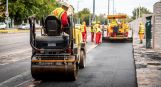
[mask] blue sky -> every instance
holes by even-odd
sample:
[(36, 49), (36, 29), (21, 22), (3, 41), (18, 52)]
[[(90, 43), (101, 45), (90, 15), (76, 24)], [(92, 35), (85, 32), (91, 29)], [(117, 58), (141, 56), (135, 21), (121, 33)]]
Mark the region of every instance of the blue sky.
[[(153, 6), (155, 2), (159, 1), (161, 0), (114, 0), (115, 5), (114, 6), (115, 10), (114, 11), (116, 13), (125, 13), (131, 16), (132, 16), (132, 10), (137, 7), (142, 6), (148, 8), (152, 13), (153, 11)], [(84, 8), (89, 8), (91, 11), (92, 13), (92, 7), (93, 9), (92, 3), (93, 5), (93, 0), (80, 0), (79, 5), (79, 9), (78, 6), (78, 0), (68, 0), (70, 3), (71, 4), (73, 5), (77, 12), (77, 7), (79, 11), (83, 9)], [(107, 14), (108, 12), (108, 0), (95, 0), (96, 2), (96, 14), (105, 14), (103, 13)], [(110, 2), (110, 13), (112, 14), (113, 12), (113, 0), (110, 0), (111, 4)]]

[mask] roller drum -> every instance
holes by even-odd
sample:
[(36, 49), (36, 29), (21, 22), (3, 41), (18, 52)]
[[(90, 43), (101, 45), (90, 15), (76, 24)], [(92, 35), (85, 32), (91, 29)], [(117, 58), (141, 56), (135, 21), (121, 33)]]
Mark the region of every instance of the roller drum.
[(77, 73), (78, 71), (76, 67), (76, 64), (64, 65), (55, 65), (47, 66), (32, 64), (31, 67), (31, 73), (33, 78), (37, 80), (44, 79), (60, 79), (60, 78), (72, 80), (76, 80), (77, 78)]

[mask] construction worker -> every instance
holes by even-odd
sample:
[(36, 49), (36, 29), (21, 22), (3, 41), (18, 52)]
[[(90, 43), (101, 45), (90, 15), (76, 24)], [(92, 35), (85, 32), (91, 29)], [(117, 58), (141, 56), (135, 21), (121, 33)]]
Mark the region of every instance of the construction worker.
[(123, 30), (124, 28), (125, 36), (128, 37), (129, 25), (124, 21), (126, 20), (123, 20), (121, 25), (122, 25)]
[(111, 27), (113, 30), (113, 36), (115, 37), (117, 35), (118, 31), (118, 24), (115, 18), (113, 18), (113, 19), (110, 25), (111, 25)]
[(91, 42), (94, 42), (94, 37), (95, 27), (94, 29), (95, 22), (92, 22), (91, 29), (90, 28), (91, 36)]
[(113, 31), (111, 24), (109, 22), (107, 29), (107, 36), (110, 37), (112, 35)]
[(125, 24), (125, 36), (128, 37), (129, 27), (129, 26), (126, 22)]
[(140, 43), (143, 43), (144, 34), (145, 30), (145, 28), (142, 22), (141, 22), (139, 26), (139, 32), (138, 32), (140, 40)]
[(87, 37), (86, 24), (84, 21), (81, 26), (82, 36), (83, 42), (86, 42)]
[(54, 10), (53, 10), (51, 14), (55, 16), (61, 21), (62, 27), (67, 27), (68, 25), (67, 11), (69, 7), (69, 5), (68, 4), (64, 2), (65, 3), (62, 3), (61, 7), (57, 8)]
[(96, 44), (100, 44), (101, 43), (100, 39), (101, 41), (101, 34), (102, 36), (101, 32), (100, 23), (98, 20), (98, 23), (95, 25), (96, 29), (96, 39), (95, 37)]

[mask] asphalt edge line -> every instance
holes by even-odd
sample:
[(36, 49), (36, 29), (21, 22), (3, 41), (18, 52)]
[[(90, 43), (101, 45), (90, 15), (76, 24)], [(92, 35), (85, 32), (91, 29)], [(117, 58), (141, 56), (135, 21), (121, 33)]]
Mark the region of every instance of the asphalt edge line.
[(28, 83), (33, 80), (32, 79), (25, 81), (13, 87), (21, 87), (23, 84)]
[(92, 45), (92, 48), (91, 46), (88, 50), (87, 48), (87, 53), (88, 53), (93, 49), (97, 47), (99, 45)]
[(30, 58), (32, 56), (27, 56), (29, 57), (20, 58), (22, 59), (12, 60), (12, 61), (0, 64), (1, 65), (3, 66), (9, 64), (17, 62), (23, 60)]

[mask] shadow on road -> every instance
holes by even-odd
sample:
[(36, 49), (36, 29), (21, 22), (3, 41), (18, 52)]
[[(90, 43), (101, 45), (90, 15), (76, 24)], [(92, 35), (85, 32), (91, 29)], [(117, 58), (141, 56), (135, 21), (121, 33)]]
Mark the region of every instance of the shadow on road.
[(118, 40), (110, 40), (106, 38), (103, 38), (102, 41), (102, 43), (132, 43), (134, 41), (130, 38), (131, 39)]

